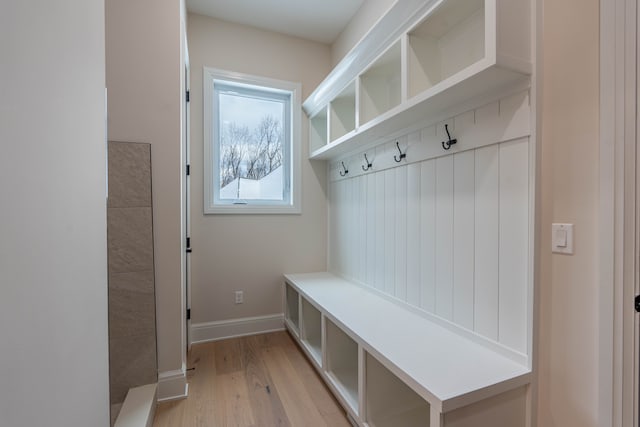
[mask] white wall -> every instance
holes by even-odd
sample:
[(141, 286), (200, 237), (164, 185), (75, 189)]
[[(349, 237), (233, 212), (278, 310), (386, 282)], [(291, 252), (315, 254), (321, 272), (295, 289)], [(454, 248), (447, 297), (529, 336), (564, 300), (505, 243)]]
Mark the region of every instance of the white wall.
[[(106, 72), (108, 95), (108, 140), (150, 143), (152, 156), (152, 181), (154, 244), (158, 357), (159, 373), (181, 370), (185, 361), (184, 332), (184, 297), (182, 267), (183, 250), (181, 206), (182, 165), (181, 128), (182, 109), (181, 6), (180, 1), (162, 0), (107, 0), (106, 5)], [(163, 398), (163, 389), (161, 384), (160, 394)]]
[(353, 48), (379, 19), (389, 10), (396, 0), (367, 0), (362, 5), (346, 27), (334, 42), (331, 47), (331, 62), (333, 67)]
[[(202, 86), (203, 66), (301, 83), (304, 100), (326, 75), (330, 66), (329, 46), (196, 15), (189, 15), (189, 32), (188, 36), (191, 65), (191, 155), (192, 173), (191, 188), (192, 212), (192, 320), (194, 324), (216, 321), (282, 313), (282, 273), (324, 271), (326, 267), (327, 210), (325, 188), (326, 177), (325, 164), (311, 163), (308, 159), (308, 120), (302, 113), (302, 215), (203, 215), (203, 155)], [(234, 290), (245, 290), (245, 304), (234, 305)]]
[[(543, 43), (542, 158), (541, 190), (542, 194), (541, 256), (539, 316), (539, 427), (596, 426), (598, 411), (598, 270), (598, 182), (599, 34), (599, 2), (595, 0), (544, 1)], [(550, 254), (551, 222), (575, 223), (575, 256)], [(565, 21), (571, 15), (571, 26)]]
[(107, 304), (105, 96), (104, 23), (104, 2), (100, 0), (65, 0), (55, 1), (21, 0), (2, 2), (0, 9), (0, 123), (1, 152), (0, 158), (0, 327), (0, 425), (10, 427), (50, 426), (55, 427), (109, 426)]

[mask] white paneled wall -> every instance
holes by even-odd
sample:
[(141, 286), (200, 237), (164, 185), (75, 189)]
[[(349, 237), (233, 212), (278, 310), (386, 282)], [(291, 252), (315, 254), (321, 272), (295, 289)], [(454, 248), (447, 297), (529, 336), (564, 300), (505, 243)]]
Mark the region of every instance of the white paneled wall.
[(523, 93), (458, 116), (446, 122), (459, 143), (450, 152), (441, 149), (443, 123), (399, 139), (401, 149), (406, 150), (407, 158), (398, 164), (392, 158), (398, 153), (395, 140), (371, 150), (374, 167), (366, 172), (362, 170), (363, 152), (343, 160), (349, 172), (343, 178), (342, 162), (330, 166), (330, 270), (346, 278), (376, 289), (420, 309), (445, 319), (523, 354), (527, 352), (529, 314), (527, 301), (530, 271), (530, 235), (532, 176), (529, 141), (529, 94)]

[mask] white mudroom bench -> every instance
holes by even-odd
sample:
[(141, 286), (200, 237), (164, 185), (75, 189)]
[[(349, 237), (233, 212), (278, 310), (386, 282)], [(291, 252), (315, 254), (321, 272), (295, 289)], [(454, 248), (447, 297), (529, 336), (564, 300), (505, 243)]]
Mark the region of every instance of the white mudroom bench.
[(285, 274), (285, 325), (355, 423), (360, 426), (379, 427), (477, 427), (488, 426), (517, 427), (529, 425), (531, 369), (507, 349), (435, 317), (329, 273)]

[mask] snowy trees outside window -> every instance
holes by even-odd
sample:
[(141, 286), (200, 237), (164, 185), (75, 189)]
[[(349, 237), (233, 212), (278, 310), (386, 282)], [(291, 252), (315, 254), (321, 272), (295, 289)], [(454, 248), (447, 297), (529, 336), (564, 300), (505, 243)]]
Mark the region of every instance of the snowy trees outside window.
[(233, 200), (283, 200), (285, 187), (282, 174), (279, 170), (283, 165), (285, 147), (283, 143), (286, 139), (283, 123), (287, 122), (286, 111), (288, 102), (286, 97), (261, 90), (235, 87), (226, 85), (216, 90), (219, 109), (219, 124), (218, 135), (220, 199)]
[(282, 126), (280, 120), (272, 115), (265, 115), (260, 120), (259, 124), (252, 129), (245, 125), (239, 125), (235, 122), (228, 123), (221, 129), (220, 152), (220, 177), (221, 189), (236, 179), (241, 178), (252, 180), (260, 180), (281, 167), (283, 158), (283, 142)]
[(299, 141), (300, 115), (299, 84), (255, 77), (205, 68), (204, 100), (205, 104), (205, 213), (219, 213), (234, 212), (299, 213), (299, 204), (293, 194), (300, 189), (295, 188), (294, 177), (299, 177)]

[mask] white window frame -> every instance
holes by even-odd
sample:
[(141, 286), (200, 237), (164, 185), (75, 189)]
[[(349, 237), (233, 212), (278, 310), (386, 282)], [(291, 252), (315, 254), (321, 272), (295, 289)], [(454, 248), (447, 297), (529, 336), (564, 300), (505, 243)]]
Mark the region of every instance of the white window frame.
[[(291, 82), (227, 71), (207, 67), (203, 67), (204, 135), (204, 214), (301, 214), (301, 87), (300, 83)], [(285, 167), (284, 172), (288, 174), (289, 190), (289, 198), (285, 203), (255, 200), (240, 204), (220, 201), (214, 193), (219, 181), (217, 139), (218, 130), (215, 121), (217, 115), (213, 84), (217, 81), (222, 84), (228, 83), (232, 84), (263, 87), (268, 90), (273, 90), (291, 93), (290, 107), (291, 111), (290, 124), (290, 138), (289, 147), (284, 149), (284, 155), (288, 157), (289, 167)]]

